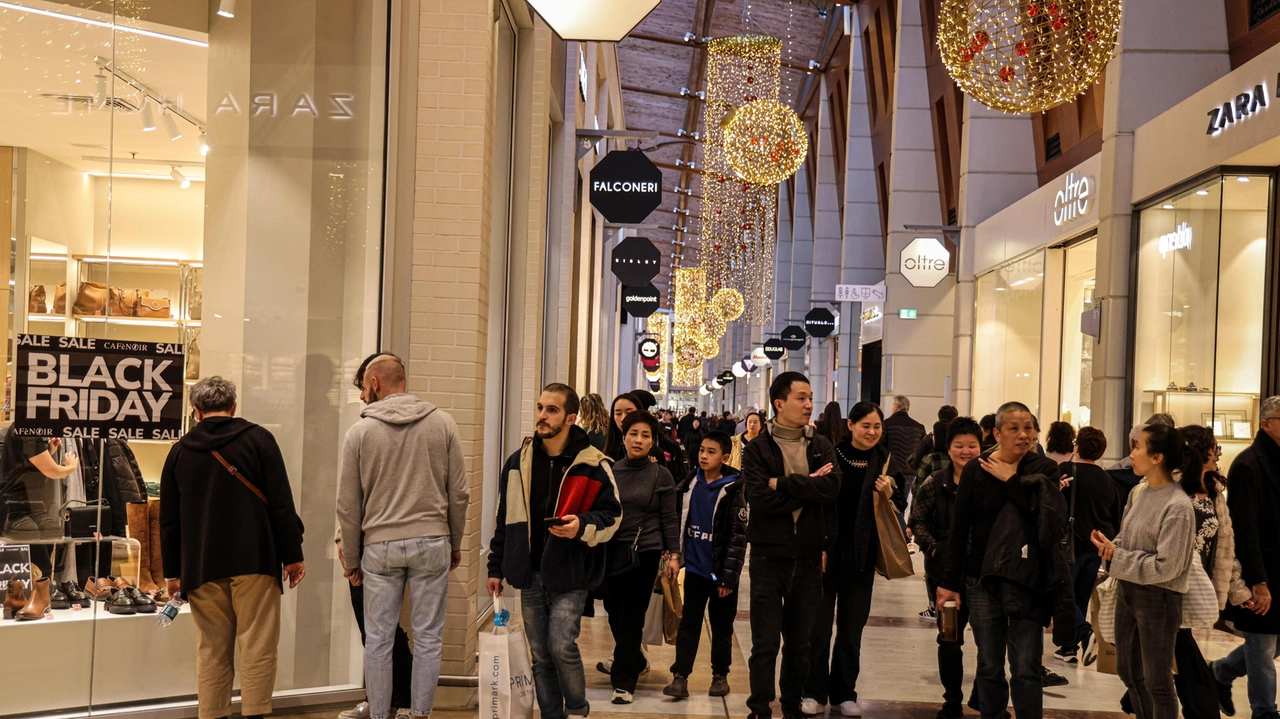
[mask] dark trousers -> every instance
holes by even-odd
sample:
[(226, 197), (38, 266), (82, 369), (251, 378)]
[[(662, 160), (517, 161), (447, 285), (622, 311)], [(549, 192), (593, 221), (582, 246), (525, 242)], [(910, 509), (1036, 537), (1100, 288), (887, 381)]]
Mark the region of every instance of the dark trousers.
[[(971, 577), (966, 579), (966, 597), (970, 613), (969, 617), (978, 651), (978, 664), (975, 685), (983, 719), (1001, 719), (1011, 697), (1018, 719), (1042, 719), (1043, 703), (1041, 670), (1044, 636), (1043, 625), (1031, 617), (1036, 609), (1036, 603), (1043, 600), (1028, 590), (1003, 581), (995, 580), (983, 583)], [(1009, 678), (1005, 674), (1006, 650), (1009, 664)]]
[(810, 640), (814, 622), (822, 601), (822, 576), (820, 559), (800, 560), (776, 557), (753, 556), (750, 565), (751, 594), (750, 598), (752, 647), (749, 663), (751, 693), (746, 703), (754, 716), (771, 717), (770, 703), (775, 699), (775, 678), (778, 654), (782, 652), (780, 683), (781, 704), (786, 715), (798, 714), (803, 684), (809, 672)]
[(937, 622), (939, 630), (937, 655), (940, 679), (944, 689), (944, 703), (963, 707), (964, 695), (962, 687), (964, 673), (963, 658), (963, 649), (965, 629), (968, 624), (970, 615), (966, 593), (961, 590), (961, 599), (957, 613), (957, 641), (943, 641), (941, 634), (941, 628), (943, 607), (937, 606), (938, 615)]
[(734, 622), (737, 614), (738, 595), (736, 590), (724, 597), (720, 597), (716, 582), (693, 573), (686, 569), (683, 588), (683, 611), (676, 644), (676, 658), (671, 668), (672, 674), (687, 677), (691, 675), (700, 641), (704, 614), (708, 614), (711, 628), (711, 667), (714, 675), (728, 675), (730, 668), (733, 651), (732, 647)]
[[(851, 567), (833, 567), (829, 566), (829, 570), (823, 578), (823, 597), (816, 616), (811, 637), (809, 672), (804, 686), (803, 695), (824, 704), (829, 700), (833, 704), (857, 700), (856, 684), (860, 673), (860, 653), (862, 636), (870, 611), (875, 572), (873, 567), (858, 570)], [(836, 638), (834, 647), (830, 644), (834, 618)]]
[(661, 551), (647, 551), (638, 553), (639, 562), (630, 570), (608, 577), (606, 581), (607, 590), (604, 605), (615, 644), (611, 674), (611, 683), (613, 688), (633, 693), (646, 661), (641, 649), (645, 619), (657, 574)]
[(1176, 638), (1182, 618), (1182, 594), (1165, 589), (1120, 580), (1115, 615), (1117, 673), (1128, 688), (1136, 719), (1178, 719), (1179, 708), (1173, 676)]
[[(412, 705), (412, 696), (411, 691), (413, 654), (410, 648), (408, 636), (404, 630), (397, 625), (392, 647), (392, 690), (390, 707), (409, 709)], [(350, 592), (353, 610), (363, 643), (365, 639), (364, 600), (363, 586), (350, 586)]]
[(1090, 601), (1100, 567), (1101, 559), (1096, 552), (1088, 553), (1077, 551), (1076, 560), (1070, 567), (1071, 578), (1073, 583), (1076, 611), (1076, 633), (1077, 641), (1074, 647), (1062, 647), (1066, 649), (1078, 649), (1080, 644), (1084, 642), (1092, 632), (1092, 628), (1087, 619), (1089, 610)]
[(1175, 654), (1177, 673), (1174, 677), (1176, 691), (1182, 710), (1183, 719), (1221, 719), (1216, 686), (1213, 673), (1206, 662), (1190, 629), (1179, 629), (1175, 641)]

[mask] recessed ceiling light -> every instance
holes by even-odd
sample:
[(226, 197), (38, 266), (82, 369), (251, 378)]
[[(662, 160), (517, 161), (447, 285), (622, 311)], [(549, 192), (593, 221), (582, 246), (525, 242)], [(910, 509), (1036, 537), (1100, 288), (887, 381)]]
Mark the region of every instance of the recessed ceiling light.
[(224, 17), (233, 18), (235, 14), (235, 10), (236, 0), (221, 0), (217, 14)]
[(1170, 210), (1174, 209), (1174, 205), (1170, 203), (1166, 203), (1162, 205), (1162, 209)]
[(1238, 176), (1236, 181), (1243, 182), (1249, 182), (1250, 178), (1243, 176)]
[(1210, 192), (1206, 189), (1201, 189), (1196, 191), (1196, 194), (1200, 196), (1207, 196)]

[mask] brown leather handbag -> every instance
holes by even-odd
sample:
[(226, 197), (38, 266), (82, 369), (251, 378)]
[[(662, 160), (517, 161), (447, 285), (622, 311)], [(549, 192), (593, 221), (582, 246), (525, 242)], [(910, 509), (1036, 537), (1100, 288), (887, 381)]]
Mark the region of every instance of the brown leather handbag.
[(80, 282), (73, 308), (74, 313), (78, 315), (99, 315), (105, 313), (108, 302), (108, 288), (105, 284), (96, 282)]
[(31, 286), (29, 293), (28, 313), (35, 314), (42, 314), (47, 312), (47, 299), (45, 286), (41, 284)]
[(111, 287), (109, 301), (109, 315), (122, 317), (137, 316), (140, 300), (150, 295), (148, 290), (127, 290), (116, 287)]
[(200, 343), (198, 334), (193, 334), (189, 339), (185, 348), (185, 380), (198, 380), (200, 377)]
[(54, 297), (53, 313), (58, 314), (65, 314), (66, 308), (66, 283), (61, 283), (56, 286)]
[(171, 303), (169, 299), (165, 298), (160, 298), (140, 297), (137, 301), (135, 315), (139, 317), (154, 318), (171, 318)]
[(189, 308), (189, 319), (194, 320), (202, 320), (202, 292), (198, 291), (194, 291), (191, 298)]

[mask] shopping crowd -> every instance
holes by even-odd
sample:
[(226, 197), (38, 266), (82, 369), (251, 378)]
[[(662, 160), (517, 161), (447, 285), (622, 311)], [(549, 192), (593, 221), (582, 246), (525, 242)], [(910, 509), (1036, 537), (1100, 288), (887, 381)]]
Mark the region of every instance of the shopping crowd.
[[(577, 643), (582, 619), (601, 598), (614, 640), (613, 654), (596, 665), (610, 676), (614, 704), (630, 704), (648, 664), (641, 645), (654, 584), (682, 585), (683, 608), (665, 696), (685, 700), (705, 617), (711, 626), (711, 696), (728, 696), (734, 622), (740, 608), (750, 609), (749, 710), (751, 718), (770, 717), (775, 698), (788, 719), (825, 713), (861, 717), (857, 682), (876, 574), (911, 565), (903, 536), (923, 555), (930, 604), (920, 615), (938, 621), (939, 719), (961, 717), (965, 703), (987, 719), (1042, 717), (1044, 687), (1068, 681), (1042, 665), (1047, 627), (1060, 661), (1090, 665), (1098, 658), (1099, 634), (1114, 645), (1125, 710), (1143, 719), (1232, 715), (1231, 682), (1246, 676), (1252, 717), (1275, 718), (1279, 617), (1270, 613), (1269, 575), (1280, 570), (1280, 396), (1260, 402), (1260, 433), (1223, 474), (1213, 431), (1158, 414), (1131, 429), (1126, 459), (1106, 470), (1099, 465), (1109, 440), (1096, 428), (1052, 422), (1044, 436), (1030, 408), (1010, 401), (977, 422), (945, 406), (930, 430), (911, 417), (908, 397), (896, 396), (889, 416), (875, 403), (858, 402), (845, 414), (834, 401), (813, 421), (813, 390), (804, 374), (784, 371), (771, 382), (768, 412), (712, 415), (664, 410), (644, 390), (621, 394), (610, 403), (554, 382), (537, 397), (535, 430), (507, 460), (496, 479), (497, 520), (488, 555), (488, 594), (498, 597), (506, 586), (517, 589), (542, 719), (588, 716), (585, 669)], [(342, 443), (335, 542), (365, 646), (366, 702), (339, 715), (345, 719), (430, 716), (438, 681), (449, 572), (458, 566), (469, 496), (457, 426), (447, 413), (407, 392), (404, 364), (392, 354), (368, 357), (352, 378), (366, 406)], [(235, 657), (241, 664), (241, 710), (247, 718), (271, 713), (282, 590), (303, 581), (302, 534), (281, 452), (268, 430), (238, 417), (235, 384), (212, 376), (190, 390), (198, 424), (172, 449), (162, 475), (160, 530), (168, 596), (190, 602), (198, 633), (200, 719), (230, 716)], [(1245, 639), (1229, 656), (1207, 664), (1190, 630), (1217, 624)], [(979, 667), (966, 699), (962, 654), (966, 627), (971, 628)], [(413, 641), (398, 625), (407, 593)], [(1099, 599), (1098, 628), (1089, 623), (1093, 598)], [(751, 596), (738, 597), (745, 572)]]

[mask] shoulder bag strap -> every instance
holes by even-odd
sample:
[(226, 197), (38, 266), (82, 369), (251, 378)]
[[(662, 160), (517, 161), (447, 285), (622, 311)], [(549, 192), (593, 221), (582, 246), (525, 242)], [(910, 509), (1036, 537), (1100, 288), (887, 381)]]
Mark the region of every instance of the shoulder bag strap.
[(224, 467), (230, 474), (236, 478), (258, 497), (264, 504), (269, 504), (265, 495), (221, 455), (217, 450), (210, 452)]

